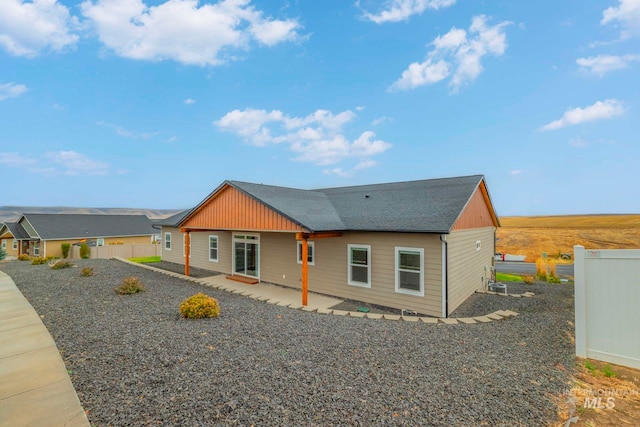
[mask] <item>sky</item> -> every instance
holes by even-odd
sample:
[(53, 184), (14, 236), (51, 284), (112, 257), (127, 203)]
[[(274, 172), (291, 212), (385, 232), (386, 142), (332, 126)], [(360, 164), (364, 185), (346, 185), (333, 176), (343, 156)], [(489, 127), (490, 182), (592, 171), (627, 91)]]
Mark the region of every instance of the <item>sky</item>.
[(271, 0), (0, 0), (0, 205), (33, 206), (124, 207), (178, 209), (194, 207), (226, 179), (308, 189), (483, 174), (498, 215), (640, 213), (640, 0), (564, 0), (560, 1), (466, 0), (325, 0), (321, 1)]

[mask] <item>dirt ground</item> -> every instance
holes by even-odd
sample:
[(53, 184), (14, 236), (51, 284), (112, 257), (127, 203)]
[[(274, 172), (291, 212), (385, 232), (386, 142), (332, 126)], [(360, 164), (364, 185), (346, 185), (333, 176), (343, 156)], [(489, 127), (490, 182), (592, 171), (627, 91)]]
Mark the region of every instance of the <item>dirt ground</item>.
[(633, 369), (613, 364), (590, 360), (579, 359), (580, 367), (574, 377), (574, 384), (566, 389), (560, 399), (559, 406), (559, 422), (556, 426), (595, 427), (607, 427), (636, 426), (640, 425), (640, 370)]

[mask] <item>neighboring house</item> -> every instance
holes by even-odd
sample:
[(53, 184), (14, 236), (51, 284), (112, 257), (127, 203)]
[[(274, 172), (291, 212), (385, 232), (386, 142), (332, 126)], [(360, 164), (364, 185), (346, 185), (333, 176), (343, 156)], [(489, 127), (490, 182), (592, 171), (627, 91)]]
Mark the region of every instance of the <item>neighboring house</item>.
[(46, 257), (51, 256), (62, 256), (61, 243), (67, 243), (75, 244), (85, 242), (98, 246), (113, 244), (146, 244), (156, 242), (158, 231), (153, 228), (151, 220), (146, 215), (68, 214), (41, 214), (25, 213), (15, 223), (4, 223), (0, 228), (0, 237), (3, 247), (11, 245), (11, 249), (7, 255), (16, 256), (23, 254)]
[(314, 190), (305, 190), (232, 181), (226, 181), (194, 208), (162, 221), (163, 260), (184, 264), (186, 272), (192, 266), (296, 288), (308, 289), (315, 292), (400, 309), (408, 309), (428, 315), (446, 317), (476, 290), (483, 288), (495, 251), (495, 232), (499, 224), (483, 175)]

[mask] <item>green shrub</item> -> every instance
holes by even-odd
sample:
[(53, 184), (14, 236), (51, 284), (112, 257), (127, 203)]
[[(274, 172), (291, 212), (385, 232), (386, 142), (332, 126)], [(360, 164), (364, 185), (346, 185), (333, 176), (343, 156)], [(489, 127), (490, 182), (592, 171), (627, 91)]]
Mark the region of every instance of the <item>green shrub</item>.
[(71, 245), (70, 243), (62, 243), (61, 245), (62, 257), (66, 259), (68, 256), (70, 251)]
[(184, 300), (180, 305), (180, 312), (183, 318), (195, 319), (208, 317), (211, 318), (218, 317), (220, 313), (220, 309), (218, 301), (216, 299), (202, 293), (198, 293)]
[(561, 279), (556, 276), (549, 275), (546, 280), (547, 280), (548, 283), (561, 283)]
[(71, 262), (67, 261), (57, 261), (57, 262), (52, 265), (51, 264), (51, 269), (56, 270), (68, 268), (73, 267), (73, 265)]
[(125, 278), (115, 290), (118, 293), (122, 295), (129, 294), (133, 294), (146, 291), (138, 278), (133, 276), (129, 277)]
[(80, 245), (79, 253), (81, 258), (84, 259), (88, 259), (90, 255), (90, 249), (86, 243), (84, 243)]
[(18, 256), (18, 260), (21, 261), (29, 261), (31, 259), (29, 255), (27, 254), (22, 254)]
[(93, 267), (86, 267), (82, 269), (80, 275), (83, 277), (90, 277), (94, 275), (94, 271)]
[(0, 245), (0, 260), (4, 260), (6, 257), (6, 252)]
[(45, 264), (47, 263), (47, 259), (43, 257), (35, 257), (31, 259), (31, 264), (34, 265), (40, 265)]
[(47, 262), (48, 261), (55, 260), (55, 259), (59, 259), (59, 257), (51, 255), (45, 258)]
[(612, 369), (611, 365), (607, 364), (602, 369), (602, 371), (607, 378), (616, 377), (616, 374)]
[(533, 275), (523, 275), (521, 276), (524, 283), (529, 285), (533, 284), (535, 279)]

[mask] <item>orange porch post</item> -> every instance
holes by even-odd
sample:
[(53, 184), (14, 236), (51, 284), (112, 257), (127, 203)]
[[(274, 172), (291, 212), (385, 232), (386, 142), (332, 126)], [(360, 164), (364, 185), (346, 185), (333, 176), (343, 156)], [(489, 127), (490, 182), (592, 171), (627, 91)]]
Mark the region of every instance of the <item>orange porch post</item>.
[(190, 254), (190, 232), (187, 231), (185, 235), (185, 276), (189, 276), (190, 274), (190, 268), (189, 264)]

